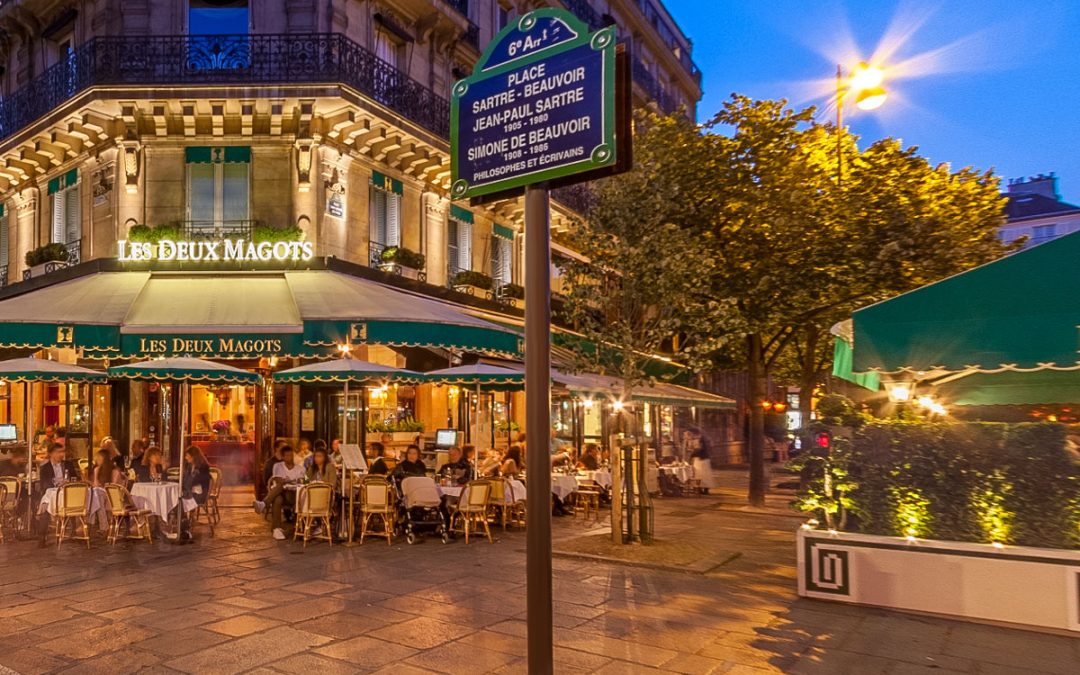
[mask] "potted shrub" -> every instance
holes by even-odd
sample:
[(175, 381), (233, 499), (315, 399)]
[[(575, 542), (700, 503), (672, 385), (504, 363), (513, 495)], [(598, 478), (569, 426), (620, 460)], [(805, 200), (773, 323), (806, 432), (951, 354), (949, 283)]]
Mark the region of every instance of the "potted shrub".
[(424, 268), (426, 260), (424, 255), (400, 246), (392, 246), (384, 249), (380, 257), (382, 263), (381, 268), (385, 271), (392, 272), (411, 279), (419, 279), (420, 273)]
[(491, 277), (478, 271), (468, 270), (463, 270), (456, 273), (451, 280), (451, 284), (455, 290), (476, 296), (481, 296), (492, 289), (493, 285), (493, 281)]
[(29, 269), (29, 277), (32, 278), (67, 266), (69, 254), (65, 245), (58, 243), (49, 243), (27, 252), (25, 256), (25, 262)]
[(517, 309), (522, 309), (524, 306), (524, 287), (518, 284), (508, 283), (500, 287), (500, 298)]
[(301, 241), (304, 239), (304, 232), (300, 227), (295, 225), (282, 227), (277, 227), (262, 223), (256, 223), (252, 229), (252, 241), (259, 242), (272, 242), (270, 243)]

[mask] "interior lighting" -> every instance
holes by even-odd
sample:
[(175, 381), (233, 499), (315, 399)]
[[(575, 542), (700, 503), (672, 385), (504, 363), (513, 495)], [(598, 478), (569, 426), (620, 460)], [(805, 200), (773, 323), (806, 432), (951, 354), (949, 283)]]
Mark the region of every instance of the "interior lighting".
[(911, 396), (911, 387), (905, 384), (898, 384), (892, 386), (889, 390), (889, 397), (892, 402), (907, 402)]

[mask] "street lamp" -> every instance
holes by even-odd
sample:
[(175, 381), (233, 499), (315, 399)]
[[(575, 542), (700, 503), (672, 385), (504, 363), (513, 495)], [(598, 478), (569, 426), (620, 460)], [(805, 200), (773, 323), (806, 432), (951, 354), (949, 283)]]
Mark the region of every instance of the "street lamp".
[(836, 120), (837, 138), (838, 184), (842, 179), (842, 138), (843, 106), (845, 95), (854, 93), (856, 107), (866, 111), (873, 110), (881, 106), (885, 101), (888, 95), (882, 84), (884, 77), (883, 71), (877, 67), (862, 62), (854, 68), (845, 82), (842, 65), (838, 64), (836, 71), (836, 102), (837, 116)]

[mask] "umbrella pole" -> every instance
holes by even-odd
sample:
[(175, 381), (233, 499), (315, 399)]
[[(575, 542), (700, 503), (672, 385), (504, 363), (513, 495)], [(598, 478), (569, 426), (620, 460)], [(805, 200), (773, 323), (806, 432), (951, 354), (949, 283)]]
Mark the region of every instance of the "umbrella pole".
[(32, 436), (31, 425), (31, 390), (29, 381), (24, 381), (24, 399), (25, 437), (27, 456), (26, 489), (27, 489), (27, 517), (26, 524), (27, 532), (32, 531), (33, 513), (33, 501), (32, 497), (33, 483), (32, 479), (34, 454), (31, 440)]
[[(348, 529), (346, 545), (353, 545), (353, 514), (354, 498), (353, 500), (352, 470), (343, 464), (343, 469), (342, 484), (348, 491), (348, 514), (347, 518), (345, 513), (346, 505), (344, 498), (342, 501), (342, 522), (345, 523)], [(342, 436), (342, 445), (348, 444), (348, 426), (349, 422), (348, 415), (348, 401), (349, 393), (348, 380), (346, 379), (344, 383), (343, 392), (343, 413)]]

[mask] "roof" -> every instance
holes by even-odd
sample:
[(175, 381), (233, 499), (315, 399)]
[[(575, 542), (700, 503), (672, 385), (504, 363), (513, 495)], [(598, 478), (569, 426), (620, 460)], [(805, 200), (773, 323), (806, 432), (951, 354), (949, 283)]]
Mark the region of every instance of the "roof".
[(1073, 212), (1080, 212), (1080, 206), (1061, 201), (1036, 193), (1009, 193), (1006, 208), (1006, 214), (1009, 221), (1019, 220)]

